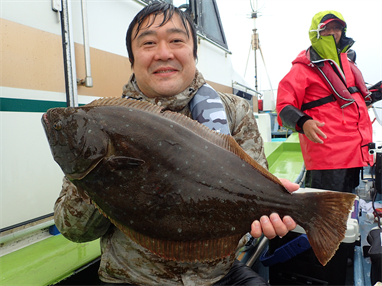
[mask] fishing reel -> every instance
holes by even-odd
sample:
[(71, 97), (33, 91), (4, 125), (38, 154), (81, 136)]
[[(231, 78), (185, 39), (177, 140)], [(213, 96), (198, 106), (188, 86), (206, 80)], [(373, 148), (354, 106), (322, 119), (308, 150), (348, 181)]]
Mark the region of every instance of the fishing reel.
[(375, 184), (374, 185), (376, 192), (382, 194), (382, 145), (378, 146), (377, 147), (375, 143), (369, 143), (369, 154), (374, 156), (374, 164), (372, 167), (372, 173), (374, 174), (375, 178)]

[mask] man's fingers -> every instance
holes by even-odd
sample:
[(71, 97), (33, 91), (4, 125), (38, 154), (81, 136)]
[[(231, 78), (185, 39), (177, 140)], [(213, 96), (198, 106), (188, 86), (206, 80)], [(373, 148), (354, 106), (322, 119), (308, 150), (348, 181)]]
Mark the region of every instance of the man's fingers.
[(310, 140), (315, 143), (320, 143), (322, 144), (323, 142), (317, 135), (315, 131), (312, 130), (311, 132), (307, 133), (305, 133), (305, 134), (309, 140)]
[(326, 133), (323, 133), (321, 129), (317, 128), (315, 129), (316, 133), (316, 134), (320, 135), (320, 136), (325, 139), (328, 137), (324, 134)]
[(290, 231), (296, 228), (297, 227), (297, 223), (289, 216), (284, 216), (283, 218), (283, 222), (286, 226), (288, 230), (289, 231)]
[(270, 220), (269, 217), (265, 216), (262, 216), (260, 219), (260, 221), (263, 233), (264, 233), (264, 237), (265, 236), (269, 239), (271, 239), (275, 237), (276, 235), (275, 229), (274, 229), (273, 225)]
[(319, 127), (323, 127), (325, 124), (324, 122), (320, 123), (322, 122), (315, 121), (316, 124), (313, 130), (315, 133), (315, 135), (319, 141), (322, 141), (319, 143), (323, 143), (323, 142), (318, 136), (318, 135), (325, 139), (327, 138), (327, 137)]
[(293, 192), (299, 189), (300, 186), (299, 185), (288, 180), (283, 178), (279, 178), (280, 181), (288, 191), (292, 193)]
[[(308, 138), (313, 142), (322, 144), (323, 142), (323, 140), (318, 136), (320, 131), (318, 128), (316, 133), (315, 129), (314, 131), (313, 129), (311, 133), (310, 133)], [(323, 134), (322, 131), (321, 133)]]
[(259, 238), (262, 234), (262, 229), (259, 221), (257, 220), (253, 221), (253, 222), (251, 226), (251, 233), (250, 231), (251, 236), (255, 238)]
[(320, 143), (320, 144), (324, 143), (322, 139), (318, 136), (320, 136), (324, 139), (328, 138), (327, 137), (322, 131), (319, 127), (323, 127), (325, 124), (324, 122), (320, 122), (315, 120), (308, 120), (303, 126), (303, 130), (308, 139), (315, 143)]
[(315, 121), (318, 123), (316, 125), (320, 127), (323, 127), (325, 124), (325, 122), (321, 122)]
[(264, 215), (260, 219), (260, 221), (256, 220), (252, 222), (250, 234), (255, 238), (259, 238), (262, 234), (269, 239), (273, 239), (276, 235), (282, 237), (286, 235), (289, 231), (294, 229), (298, 225), (294, 221), (290, 216), (285, 216), (282, 221), (277, 213), (272, 213), (269, 217)]
[(269, 220), (270, 219), (274, 229), (274, 231), (277, 235), (281, 237), (285, 236), (288, 232), (288, 228), (287, 227), (281, 219), (279, 215), (275, 213), (273, 213), (269, 216)]

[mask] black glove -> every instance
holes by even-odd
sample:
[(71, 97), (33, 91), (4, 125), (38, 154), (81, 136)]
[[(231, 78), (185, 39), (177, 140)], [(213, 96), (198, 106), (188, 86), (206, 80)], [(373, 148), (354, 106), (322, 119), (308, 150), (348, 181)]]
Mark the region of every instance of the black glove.
[(379, 82), (368, 88), (368, 89), (371, 93), (371, 100), (370, 104), (372, 104), (380, 100), (382, 100), (382, 81), (379, 81)]
[(270, 286), (260, 275), (255, 272), (249, 267), (242, 262), (237, 260), (236, 259), (231, 268), (227, 274), (220, 280), (214, 284), (212, 284), (216, 286), (221, 285), (249, 285)]
[(377, 91), (382, 92), (382, 81), (379, 81), (379, 82), (368, 88), (368, 90), (370, 90), (372, 92)]
[(371, 96), (372, 98), (372, 103), (376, 102), (380, 100), (382, 100), (382, 92), (373, 92)]

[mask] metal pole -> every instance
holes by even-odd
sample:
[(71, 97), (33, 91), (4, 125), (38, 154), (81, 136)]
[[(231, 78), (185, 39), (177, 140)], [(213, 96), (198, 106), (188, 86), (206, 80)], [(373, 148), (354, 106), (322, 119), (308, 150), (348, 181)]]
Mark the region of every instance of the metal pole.
[(64, 65), (66, 90), (67, 106), (74, 107), (78, 106), (77, 82), (76, 75), (76, 70), (75, 59), (74, 44), (72, 28), (71, 8), (71, 4), (69, 0), (62, 0), (61, 24), (62, 34)]
[(265, 237), (263, 237), (259, 243), (255, 252), (251, 258), (246, 262), (246, 265), (251, 268), (253, 265), (263, 252), (265, 248), (266, 247), (269, 240)]
[(87, 11), (87, 7), (86, 0), (81, 0), (82, 16), (83, 34), (84, 48), (85, 68), (86, 75), (84, 80), (80, 82), (85, 85), (87, 87), (93, 87), (93, 80), (91, 76), (91, 67), (90, 56), (88, 29)]
[(253, 18), (254, 29), (253, 27), (252, 43), (252, 47), (254, 51), (254, 55), (255, 81), (255, 88), (257, 92), (258, 90), (258, 78), (257, 73), (258, 75), (257, 68), (257, 51), (259, 44), (257, 30), (256, 26), (257, 12), (257, 0), (255, 1), (255, 4), (253, 8), (252, 6), (253, 11), (251, 15), (252, 20)]
[[(257, 49), (255, 46), (254, 51), (254, 60), (255, 76), (255, 88), (257, 92), (258, 90), (258, 85), (257, 68)], [(256, 41), (256, 29), (254, 29), (254, 37)]]

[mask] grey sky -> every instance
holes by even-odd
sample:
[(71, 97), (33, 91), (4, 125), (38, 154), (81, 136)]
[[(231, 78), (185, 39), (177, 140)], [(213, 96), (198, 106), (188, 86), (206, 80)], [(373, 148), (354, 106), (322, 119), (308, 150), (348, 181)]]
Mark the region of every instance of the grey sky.
[[(317, 12), (327, 10), (335, 10), (343, 14), (348, 27), (347, 35), (356, 41), (353, 47), (357, 54), (357, 63), (363, 74), (366, 82), (375, 83), (382, 79), (382, 0), (322, 0), (318, 1), (308, 0), (258, 0), (259, 17), (256, 21), (261, 46), (273, 89), (277, 89), (278, 83), (289, 70), (292, 62), (299, 52), (307, 48), (310, 44), (308, 33), (312, 18)], [(231, 51), (235, 69), (244, 76), (250, 45), (251, 37), (254, 21), (248, 18), (251, 11), (250, 0), (217, 0), (229, 47)], [(259, 52), (258, 55), (258, 80), (259, 90), (266, 90), (271, 88)], [(250, 52), (246, 79), (254, 86), (254, 53)]]

